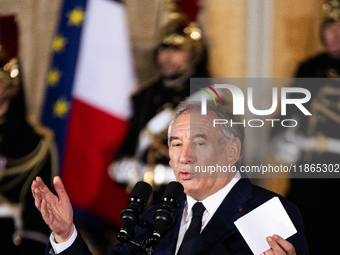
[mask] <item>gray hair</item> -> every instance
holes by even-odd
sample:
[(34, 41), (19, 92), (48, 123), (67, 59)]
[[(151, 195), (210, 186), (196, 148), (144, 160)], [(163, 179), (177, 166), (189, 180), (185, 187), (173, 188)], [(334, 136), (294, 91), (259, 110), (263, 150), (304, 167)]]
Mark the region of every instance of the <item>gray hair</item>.
[[(239, 138), (241, 145), (241, 149), (240, 156), (238, 160), (235, 165), (238, 167), (240, 166), (242, 160), (243, 150), (243, 143), (245, 135), (244, 134), (244, 126), (240, 124), (238, 125), (231, 126), (227, 124), (220, 124), (220, 133), (219, 142), (220, 144), (227, 143), (234, 141), (235, 137)], [(178, 112), (176, 114), (171, 120), (169, 124), (168, 133), (168, 145), (170, 148), (170, 139), (174, 122), (176, 121), (179, 116), (185, 112), (190, 111), (201, 111), (201, 101), (193, 101), (187, 100), (182, 102), (181, 102), (177, 108)], [(234, 115), (230, 110), (225, 107), (218, 105), (217, 106), (211, 101), (207, 101), (207, 112), (209, 111), (216, 114), (219, 119), (223, 119), (228, 120), (229, 123), (231, 119), (233, 123), (237, 122), (241, 122), (240, 117)]]

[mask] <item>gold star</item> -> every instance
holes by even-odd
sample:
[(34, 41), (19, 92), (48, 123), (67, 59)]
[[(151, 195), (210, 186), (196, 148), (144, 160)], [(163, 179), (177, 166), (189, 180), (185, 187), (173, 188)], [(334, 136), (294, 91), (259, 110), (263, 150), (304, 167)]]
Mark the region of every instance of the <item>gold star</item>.
[(59, 35), (54, 38), (52, 47), (54, 51), (58, 53), (62, 51), (62, 49), (63, 51), (66, 44), (66, 40), (67, 42), (66, 38), (61, 35)]
[(72, 26), (72, 25), (76, 26), (80, 26), (85, 18), (85, 13), (82, 9), (81, 7), (76, 7), (76, 8), (67, 14), (68, 19), (69, 17), (68, 25)]
[(59, 84), (59, 82), (61, 75), (59, 70), (50, 70), (48, 76), (48, 84), (51, 86), (55, 86), (58, 82)]
[(61, 118), (65, 117), (69, 110), (69, 107), (70, 103), (63, 98), (59, 98), (54, 105), (53, 115), (57, 117)]

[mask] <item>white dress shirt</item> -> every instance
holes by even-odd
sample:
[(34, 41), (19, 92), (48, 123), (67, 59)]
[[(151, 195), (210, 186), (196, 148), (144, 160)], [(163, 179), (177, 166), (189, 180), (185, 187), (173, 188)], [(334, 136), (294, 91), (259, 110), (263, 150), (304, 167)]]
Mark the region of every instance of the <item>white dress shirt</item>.
[[(201, 201), (206, 209), (203, 215), (202, 220), (202, 226), (201, 231), (203, 230), (210, 220), (224, 199), (232, 188), (237, 182), (241, 177), (240, 173), (238, 171), (233, 179), (223, 188), (217, 192), (212, 195)], [(184, 235), (190, 224), (192, 216), (192, 207), (197, 201), (187, 195), (187, 200), (184, 209), (181, 221), (180, 229), (179, 231), (175, 254), (177, 254), (184, 237)], [(60, 253), (65, 250), (72, 245), (75, 240), (77, 236), (77, 231), (74, 225), (74, 231), (70, 239), (63, 243), (56, 243), (53, 233), (51, 234), (50, 239), (51, 244), (55, 255), (56, 254)]]
[(217, 192), (201, 201), (197, 201), (189, 196), (187, 196), (186, 204), (185, 205), (182, 216), (180, 228), (177, 241), (176, 250), (175, 254), (177, 254), (183, 240), (186, 230), (188, 229), (191, 222), (192, 214), (192, 209), (193, 205), (197, 202), (202, 202), (206, 210), (204, 212), (202, 218), (202, 222), (201, 233), (205, 227), (208, 223), (229, 192), (241, 177), (240, 173), (238, 171), (233, 179), (223, 188)]

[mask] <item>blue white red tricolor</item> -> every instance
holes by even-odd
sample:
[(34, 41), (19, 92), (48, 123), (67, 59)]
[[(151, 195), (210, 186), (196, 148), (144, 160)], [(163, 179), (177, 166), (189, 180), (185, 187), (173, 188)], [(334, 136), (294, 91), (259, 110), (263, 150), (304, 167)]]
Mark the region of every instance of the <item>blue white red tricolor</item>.
[(54, 54), (50, 69), (48, 80), (48, 86), (42, 120), (43, 124), (50, 127), (54, 130), (60, 156), (61, 170), (61, 175), (72, 204), (77, 207), (95, 214), (117, 225), (120, 225), (119, 212), (127, 205), (128, 195), (124, 188), (119, 187), (108, 175), (107, 169), (123, 141), (125, 135), (129, 125), (129, 119), (131, 114), (130, 101), (130, 94), (135, 88), (136, 83), (134, 74), (124, 7), (119, 1), (101, 0), (74, 0), (64, 2), (59, 29), (53, 43)]

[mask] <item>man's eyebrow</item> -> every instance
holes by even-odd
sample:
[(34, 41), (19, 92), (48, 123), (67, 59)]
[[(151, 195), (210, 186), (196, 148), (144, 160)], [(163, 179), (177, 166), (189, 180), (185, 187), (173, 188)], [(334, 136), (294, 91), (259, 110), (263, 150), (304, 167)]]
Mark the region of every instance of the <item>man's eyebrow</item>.
[(170, 144), (173, 140), (179, 139), (179, 138), (175, 136), (171, 136), (169, 140)]
[(196, 134), (195, 137), (200, 137), (206, 140), (207, 140), (207, 136), (204, 134)]

